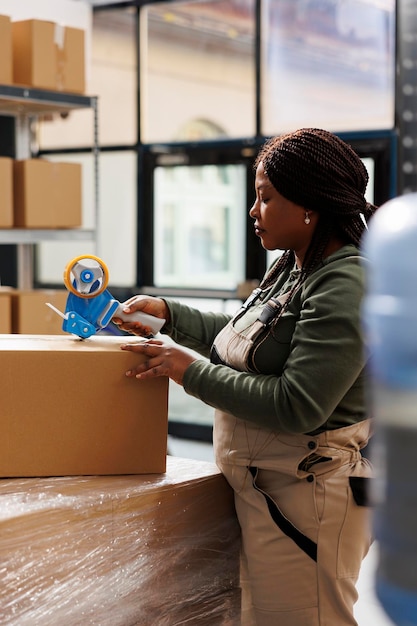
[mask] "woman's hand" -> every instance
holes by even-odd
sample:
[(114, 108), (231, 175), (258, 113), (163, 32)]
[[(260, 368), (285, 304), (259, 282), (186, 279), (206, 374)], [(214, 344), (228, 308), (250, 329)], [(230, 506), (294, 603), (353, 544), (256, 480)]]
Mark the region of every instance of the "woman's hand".
[[(124, 315), (128, 316), (136, 312), (141, 312), (162, 319), (169, 321), (169, 309), (163, 299), (144, 295), (139, 295), (133, 297), (122, 303)], [(153, 334), (151, 328), (137, 321), (131, 321), (123, 320), (115, 316), (112, 320), (120, 329), (133, 334), (141, 336), (148, 336)]]
[(183, 377), (185, 372), (189, 365), (197, 359), (197, 358), (176, 344), (172, 345), (158, 340), (152, 339), (136, 343), (122, 344), (120, 349), (132, 352), (145, 355), (147, 360), (140, 364), (135, 368), (126, 372), (126, 376), (141, 379), (146, 379), (158, 376), (167, 376), (179, 385), (183, 385)]

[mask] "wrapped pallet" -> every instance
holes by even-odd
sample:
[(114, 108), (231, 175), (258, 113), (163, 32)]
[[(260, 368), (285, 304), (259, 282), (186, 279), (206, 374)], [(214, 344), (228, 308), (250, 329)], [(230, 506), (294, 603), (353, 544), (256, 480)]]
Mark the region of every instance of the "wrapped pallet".
[(64, 625), (134, 626), (238, 626), (240, 621), (239, 556), (239, 528), (235, 517), (232, 491), (214, 464), (168, 457), (166, 474), (150, 475), (3, 479), (0, 483), (0, 623), (4, 626)]

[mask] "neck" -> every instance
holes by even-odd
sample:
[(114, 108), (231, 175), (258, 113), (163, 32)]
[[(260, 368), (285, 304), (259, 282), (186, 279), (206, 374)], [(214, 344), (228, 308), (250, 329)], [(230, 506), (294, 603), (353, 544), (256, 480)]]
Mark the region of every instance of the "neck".
[[(332, 235), (323, 252), (322, 259), (326, 258), (340, 249), (345, 245), (345, 242), (340, 238), (338, 236)], [(305, 253), (299, 254), (295, 253), (295, 259), (297, 267), (300, 269), (303, 267), (305, 257)]]

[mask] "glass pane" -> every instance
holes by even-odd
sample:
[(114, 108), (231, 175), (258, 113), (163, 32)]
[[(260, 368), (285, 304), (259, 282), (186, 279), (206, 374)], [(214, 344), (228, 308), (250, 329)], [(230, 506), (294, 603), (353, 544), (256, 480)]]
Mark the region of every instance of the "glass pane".
[(255, 0), (215, 0), (205, 1), (158, 3), (141, 9), (141, 133), (143, 143), (202, 140), (211, 138), (253, 136), (255, 132), (255, 79), (254, 48), (255, 34), (254, 11)]
[[(133, 8), (93, 12), (92, 43), (92, 61), (87, 73), (88, 81), (88, 95), (98, 96), (98, 127), (99, 141), (101, 145), (114, 145), (135, 144), (137, 140), (137, 72), (136, 49), (136, 14)], [(74, 110), (65, 118), (57, 115), (40, 124), (39, 138), (40, 148), (47, 149), (87, 146), (92, 144), (93, 136), (93, 117), (91, 111)]]
[[(68, 262), (74, 257), (86, 254), (98, 254), (108, 266), (111, 286), (130, 287), (136, 285), (136, 199), (137, 163), (136, 154), (132, 152), (106, 152), (100, 154), (99, 167), (99, 211), (97, 243), (81, 241), (55, 242), (44, 242), (38, 245), (37, 254), (38, 280), (43, 283), (62, 284), (63, 271)], [(94, 228), (94, 189), (93, 156), (70, 154), (64, 156), (48, 157), (52, 160), (81, 162), (83, 167), (83, 198), (84, 228)]]
[(245, 193), (246, 169), (244, 165), (202, 166), (185, 166), (157, 167), (154, 172), (154, 285), (160, 287), (185, 287), (221, 289), (233, 289), (244, 279), (245, 259), (245, 228), (247, 211)]
[(394, 81), (395, 75), (394, 0), (326, 0), (263, 0), (262, 48), (262, 103), (263, 135), (273, 135), (304, 126), (324, 127), (329, 130), (338, 131), (390, 128), (394, 127)]

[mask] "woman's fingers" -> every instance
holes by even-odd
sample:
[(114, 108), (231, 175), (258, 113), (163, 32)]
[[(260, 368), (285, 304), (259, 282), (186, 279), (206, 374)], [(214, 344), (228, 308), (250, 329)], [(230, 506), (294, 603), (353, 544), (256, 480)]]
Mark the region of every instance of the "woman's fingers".
[(150, 340), (143, 341), (136, 343), (132, 343), (122, 344), (121, 347), (123, 350), (135, 352), (145, 354), (150, 354), (154, 353), (157, 354), (161, 352), (160, 348), (155, 351), (155, 347), (158, 346), (162, 347), (164, 345), (162, 341), (154, 339), (148, 339)]
[(164, 363), (163, 354), (163, 343), (157, 339), (135, 344), (122, 344), (121, 349), (128, 351), (143, 354), (148, 357), (147, 360), (139, 364), (133, 369), (126, 372), (126, 376), (139, 378), (147, 373), (151, 376), (165, 376), (169, 375), (166, 365), (163, 367)]
[(142, 324), (139, 322), (129, 322), (116, 317), (111, 320), (122, 330), (129, 333), (145, 337), (153, 334), (151, 328)]
[(157, 376), (165, 376), (170, 378), (178, 384), (182, 385), (185, 371), (196, 358), (183, 348), (176, 345), (172, 345), (156, 339), (149, 339), (149, 340), (133, 343), (122, 344), (121, 347), (124, 350), (144, 355), (146, 357), (144, 362), (140, 363), (134, 368), (126, 372), (126, 376), (141, 378), (151, 378)]

